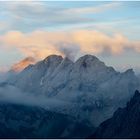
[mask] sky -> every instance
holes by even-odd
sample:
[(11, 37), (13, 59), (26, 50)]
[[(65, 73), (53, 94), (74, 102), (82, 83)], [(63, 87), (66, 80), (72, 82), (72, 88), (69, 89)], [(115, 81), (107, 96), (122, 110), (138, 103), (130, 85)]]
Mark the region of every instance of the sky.
[(135, 2), (131, 1), (130, 2), (120, 1), (63, 1), (21, 1), (9, 1), (5, 2), (0, 1), (0, 71), (5, 71), (9, 69), (12, 65), (18, 62), (22, 59), (26, 57), (34, 57), (37, 61), (42, 59), (52, 54), (56, 54), (68, 57), (74, 61), (84, 54), (91, 54), (96, 56), (107, 64), (114, 67), (118, 70), (124, 71), (128, 68), (134, 68), (135, 72), (140, 72), (140, 13), (140, 1)]

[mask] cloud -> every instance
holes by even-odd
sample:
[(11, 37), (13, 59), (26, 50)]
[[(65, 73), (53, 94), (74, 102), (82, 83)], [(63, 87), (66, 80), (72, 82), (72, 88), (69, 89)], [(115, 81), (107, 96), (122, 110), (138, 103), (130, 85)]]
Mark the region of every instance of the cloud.
[(108, 35), (98, 31), (92, 30), (78, 30), (80, 31), (62, 32), (58, 32), (36, 31), (29, 33), (23, 33), (18, 31), (14, 31), (8, 32), (7, 33), (0, 36), (0, 43), (4, 46), (10, 49), (17, 49), (27, 57), (30, 56), (35, 58), (39, 60), (44, 58), (49, 55), (54, 54), (62, 55), (63, 56), (67, 56), (72, 59), (74, 60), (78, 58), (80, 56), (86, 54), (101, 55), (106, 53), (112, 55), (117, 55), (122, 54), (125, 50), (130, 49), (132, 49), (137, 52), (140, 52), (140, 41), (133, 41), (128, 39), (124, 36), (120, 34), (115, 34), (111, 36)]
[(57, 111), (62, 109), (62, 111), (64, 107), (68, 105), (72, 105), (69, 102), (60, 100), (61, 99), (50, 98), (46, 98), (46, 96), (44, 95), (34, 95), (31, 93), (21, 91), (20, 89), (14, 86), (8, 85), (4, 85), (4, 83), (1, 83), (0, 86), (0, 101), (5, 102), (19, 104), (21, 104), (33, 106), (39, 106), (45, 108), (45, 109), (53, 111), (53, 110)]
[(88, 14), (92, 13), (93, 14), (103, 12), (107, 10), (109, 10), (117, 7), (121, 5), (121, 3), (117, 2), (113, 2), (104, 4), (94, 7), (89, 7), (75, 8), (69, 9), (64, 11), (68, 13), (83, 14)]
[(2, 67), (0, 67), (0, 76), (3, 75), (7, 70), (8, 72), (8, 67), (4, 66)]
[[(85, 7), (75, 7), (58, 6), (49, 4), (49, 2), (41, 2), (30, 1), (22, 2), (18, 2), (14, 1), (16, 2), (1, 2), (0, 8), (1, 10), (1, 16), (5, 18), (3, 18), (9, 25), (8, 29), (24, 31), (29, 31), (33, 30), (37, 28), (49, 28), (50, 26), (54, 27), (56, 26), (58, 27), (64, 25), (82, 24), (89, 23), (93, 23), (95, 20), (93, 16), (93, 14), (104, 12), (108, 10), (113, 9), (119, 6), (121, 2), (109, 2), (95, 6)], [(92, 13), (92, 16), (88, 16), (86, 15), (91, 15)]]

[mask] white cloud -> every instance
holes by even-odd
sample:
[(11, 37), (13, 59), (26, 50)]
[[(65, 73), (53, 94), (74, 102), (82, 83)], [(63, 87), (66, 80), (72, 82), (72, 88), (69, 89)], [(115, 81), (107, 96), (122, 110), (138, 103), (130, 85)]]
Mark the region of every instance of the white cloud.
[(101, 5), (94, 7), (88, 7), (74, 8), (68, 9), (64, 11), (64, 12), (76, 14), (90, 14), (88, 13), (93, 14), (103, 12), (107, 10), (109, 10), (117, 7), (121, 5), (121, 3), (119, 2), (113, 2), (109, 3)]
[(108, 35), (98, 31), (92, 30), (78, 30), (80, 31), (58, 32), (36, 31), (29, 33), (24, 33), (17, 31), (12, 31), (0, 36), (0, 43), (4, 46), (11, 49), (17, 49), (22, 52), (25, 56), (30, 56), (34, 57), (38, 59), (42, 59), (51, 54), (66, 55), (73, 59), (75, 59), (80, 56), (84, 54), (92, 54), (97, 55), (106, 53), (114, 55), (118, 55), (121, 54), (128, 49), (132, 49), (137, 52), (140, 52), (140, 41), (134, 41), (130, 40), (126, 37), (120, 34), (115, 34), (111, 36)]
[(37, 28), (41, 28), (51, 26), (71, 25), (75, 24), (92, 23), (95, 21), (94, 17), (89, 16), (91, 17), (85, 16), (88, 14), (94, 14), (103, 12), (107, 10), (113, 9), (119, 6), (120, 4), (120, 2), (110, 2), (96, 6), (75, 8), (74, 7), (70, 8), (49, 5), (47, 2), (35, 1), (30, 1), (20, 2), (14, 1), (16, 2), (0, 2), (1, 3), (0, 8), (1, 9), (0, 11), (2, 15), (9, 18), (5, 19), (9, 24), (9, 28), (10, 28), (13, 30), (32, 30)]

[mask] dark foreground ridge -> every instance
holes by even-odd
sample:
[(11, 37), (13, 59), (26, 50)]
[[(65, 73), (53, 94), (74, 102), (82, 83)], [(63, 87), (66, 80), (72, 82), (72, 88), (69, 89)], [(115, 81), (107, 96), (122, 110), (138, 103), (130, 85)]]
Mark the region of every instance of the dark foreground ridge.
[(4, 138), (9, 139), (7, 138), (13, 139), (11, 138), (20, 139), (24, 139), (29, 138), (27, 139), (33, 138), (31, 139), (40, 138), (82, 138), (86, 137), (91, 133), (93, 128), (91, 128), (87, 126), (77, 122), (71, 117), (63, 114), (47, 111), (46, 110), (39, 107), (20, 105), (8, 103), (0, 103), (0, 138)]
[(140, 138), (140, 92), (137, 90), (136, 90), (134, 95), (131, 99), (127, 104), (128, 105), (124, 108), (120, 108), (114, 113), (113, 117), (105, 121), (99, 126), (95, 132), (90, 138), (124, 138)]

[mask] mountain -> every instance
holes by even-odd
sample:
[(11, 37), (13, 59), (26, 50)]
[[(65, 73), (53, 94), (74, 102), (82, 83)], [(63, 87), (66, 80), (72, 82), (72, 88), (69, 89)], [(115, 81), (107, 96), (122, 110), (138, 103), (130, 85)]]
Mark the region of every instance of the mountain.
[(17, 63), (13, 65), (10, 71), (16, 72), (20, 72), (24, 69), (29, 65), (34, 64), (36, 62), (34, 58), (32, 57), (28, 57), (24, 59)]
[(0, 104), (0, 138), (14, 138), (18, 139), (20, 138), (24, 139), (28, 138), (84, 138), (91, 134), (94, 128), (87, 125), (85, 125), (75, 120), (75, 118), (65, 115), (58, 113), (47, 111), (44, 109), (39, 107), (14, 104), (2, 102)]
[(4, 71), (0, 71), (0, 82), (6, 81), (7, 79), (11, 79), (23, 70), (30, 65), (32, 65), (36, 63), (36, 60), (32, 57), (28, 57), (26, 58), (15, 64), (14, 64), (8, 72), (6, 70)]
[[(119, 107), (123, 107), (127, 101), (131, 98), (134, 91), (140, 87), (139, 80), (135, 75), (132, 69), (130, 69), (122, 73), (118, 72), (112, 67), (107, 66), (101, 61), (97, 57), (90, 55), (86, 55), (80, 58), (75, 62), (73, 62), (67, 58), (63, 58), (60, 56), (55, 55), (51, 55), (44, 59), (45, 60), (40, 61), (33, 65), (30, 65), (23, 70), (14, 77), (11, 78), (6, 81), (9, 84), (11, 84), (25, 92), (38, 96), (42, 95), (49, 99), (55, 99), (60, 101), (58, 105), (54, 109), (53, 111), (58, 112), (65, 114), (70, 115), (79, 119), (80, 120), (86, 120), (90, 122), (94, 126), (98, 126), (102, 122), (112, 116), (115, 110)], [(60, 102), (65, 102), (65, 104), (61, 104)]]
[(135, 93), (135, 94), (127, 104), (128, 105), (124, 108), (120, 108), (114, 113), (113, 117), (105, 121), (99, 126), (95, 132), (91, 137), (92, 138), (100, 138), (107, 139), (112, 138), (110, 139), (121, 138), (121, 139), (123, 138), (127, 139), (132, 138), (140, 138), (140, 103), (140, 92), (136, 90)]

